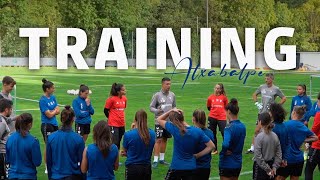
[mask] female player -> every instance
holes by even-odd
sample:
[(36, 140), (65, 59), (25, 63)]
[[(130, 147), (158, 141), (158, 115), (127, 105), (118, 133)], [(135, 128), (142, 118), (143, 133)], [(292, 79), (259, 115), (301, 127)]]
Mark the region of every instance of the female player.
[(226, 108), (227, 112), (227, 117), (230, 123), (225, 129), (224, 139), (222, 145), (222, 149), (220, 153), (219, 164), (219, 174), (221, 180), (237, 180), (239, 176), (241, 170), (242, 164), (242, 154), (246, 132), (246, 128), (244, 124), (239, 120), (238, 116), (239, 108), (237, 99), (232, 98), (228, 104)]
[(301, 145), (305, 142), (312, 142), (318, 140), (318, 137), (312, 132), (302, 123), (301, 124), (300, 120), (304, 115), (306, 111), (304, 110), (306, 110), (305, 106), (295, 106), (293, 109), (291, 116), (292, 120), (287, 121), (285, 124), (288, 130), (289, 138), (290, 139), (289, 146), (290, 146), (288, 154), (287, 165), (284, 169), (282, 174), (284, 175), (279, 176), (279, 179), (283, 180), (287, 178), (289, 175), (291, 180), (299, 179), (299, 176), (301, 176), (304, 163), (304, 160), (303, 153), (300, 149)]
[(75, 131), (81, 135), (83, 137), (84, 141), (85, 143), (86, 141), (90, 132), (90, 125), (92, 120), (91, 117), (94, 113), (94, 109), (92, 105), (91, 101), (88, 96), (89, 94), (89, 87), (85, 85), (81, 84), (79, 90), (79, 96), (73, 100), (73, 101), (72, 105), (75, 113), (76, 119), (75, 127)]
[(93, 137), (94, 143), (89, 145), (84, 149), (81, 167), (81, 171), (84, 173), (87, 173), (87, 180), (96, 179), (115, 179), (114, 170), (117, 170), (119, 165), (119, 156), (118, 149), (116, 145), (112, 143), (111, 135), (109, 126), (107, 125), (106, 121), (100, 121), (93, 127)]
[(271, 118), (273, 122), (274, 126), (272, 130), (276, 135), (277, 135), (280, 142), (282, 155), (282, 161), (276, 173), (277, 177), (276, 179), (278, 179), (279, 176), (285, 176), (284, 171), (284, 167), (287, 166), (287, 162), (290, 145), (289, 144), (289, 137), (288, 130), (284, 123), (286, 112), (282, 105), (278, 103), (274, 103), (270, 104), (270, 112)]
[(154, 130), (149, 129), (147, 125), (147, 114), (143, 109), (137, 111), (135, 115), (134, 123), (135, 125), (132, 130), (129, 131), (124, 134), (123, 147), (122, 155), (128, 157), (125, 163), (126, 167), (125, 175), (127, 180), (133, 179), (151, 180), (151, 172), (152, 174), (151, 165), (151, 158), (153, 149), (155, 142), (155, 134)]
[[(39, 101), (39, 106), (41, 114), (41, 132), (43, 136), (44, 142), (47, 143), (47, 139), (50, 134), (58, 130), (58, 123), (56, 119), (56, 115), (60, 114), (60, 109), (57, 102), (56, 98), (53, 94), (55, 90), (54, 84), (50, 81), (47, 80), (43, 78), (42, 81), (43, 82), (42, 87), (44, 93), (41, 97)], [(46, 163), (46, 151), (44, 147), (44, 159)], [(47, 172), (47, 166), (45, 172), (46, 174)]]
[(112, 88), (111, 86), (110, 96), (106, 101), (105, 107), (104, 110), (105, 115), (108, 119), (108, 126), (109, 126), (111, 130), (113, 143), (117, 145), (118, 149), (120, 149), (120, 143), (123, 136), (125, 132), (125, 115), (124, 111), (126, 107), (127, 103), (127, 99), (125, 95), (126, 94), (126, 90), (124, 85), (122, 84), (113, 83)]
[(82, 180), (82, 175), (80, 169), (80, 164), (82, 160), (82, 155), (85, 145), (83, 140), (79, 134), (75, 133), (72, 129), (72, 127), (75, 117), (74, 111), (72, 110), (70, 106), (66, 106), (64, 110), (61, 113), (61, 118), (62, 126), (57, 132), (53, 133), (48, 137), (46, 153), (47, 160), (48, 174), (49, 179), (55, 180), (59, 179)]
[(36, 167), (40, 166), (42, 160), (40, 147), (38, 139), (31, 135), (29, 131), (32, 127), (33, 123), (33, 119), (31, 114), (27, 113), (24, 113), (16, 117), (16, 121), (15, 125), (16, 131), (8, 139), (6, 145), (6, 163), (9, 164), (8, 177), (10, 179), (37, 179), (37, 172)]
[[(208, 180), (210, 176), (211, 160), (211, 153), (210, 153), (201, 157), (196, 160), (197, 166), (197, 168), (195, 172), (195, 177), (200, 180)], [(206, 128), (206, 116), (204, 111), (198, 109), (193, 112), (193, 116), (192, 120), (194, 125), (199, 128), (209, 137), (211, 141), (214, 141), (214, 137), (213, 133), (210, 129)], [(197, 148), (196, 153), (200, 152), (207, 147), (206, 146), (205, 144), (201, 144), (197, 146)]]
[[(301, 106), (305, 105), (306, 107), (306, 114), (308, 114), (312, 107), (312, 103), (310, 97), (307, 96), (306, 91), (307, 91), (306, 86), (305, 84), (299, 84), (297, 87), (297, 95), (294, 97), (293, 98), (291, 104), (290, 116), (289, 119), (291, 119), (291, 114), (295, 106)], [(309, 119), (308, 118), (307, 120), (305, 115), (301, 120), (307, 127), (308, 123)]]
[[(209, 139), (201, 129), (191, 126), (190, 126), (184, 121), (184, 117), (182, 111), (178, 109), (172, 109), (157, 118), (159, 125), (171, 133), (174, 139), (174, 149), (173, 153), (172, 162), (165, 178), (165, 179), (169, 180), (174, 179), (187, 179), (185, 180), (193, 179), (193, 174), (196, 169), (196, 159), (197, 159), (209, 153), (213, 150), (214, 146), (213, 142)], [(205, 144), (207, 147), (200, 152), (195, 154), (196, 148), (198, 144)], [(168, 117), (170, 121), (165, 121)]]
[[(307, 180), (311, 180), (313, 179), (313, 175), (314, 169), (315, 169), (317, 165), (319, 169), (320, 167), (320, 140), (316, 140), (318, 141), (313, 142), (310, 149), (309, 148), (309, 152), (306, 164), (305, 171), (305, 179)], [(316, 136), (320, 137), (320, 113), (318, 112), (315, 117), (314, 120), (313, 127), (312, 125), (312, 130), (316, 135)]]
[(224, 130), (226, 126), (226, 111), (225, 109), (228, 103), (228, 99), (227, 99), (223, 84), (221, 83), (217, 83), (219, 84), (216, 84), (214, 89), (214, 93), (208, 97), (207, 102), (207, 107), (210, 112), (208, 117), (209, 129), (213, 131), (214, 135), (215, 138), (213, 142), (214, 142), (216, 148), (213, 154), (217, 154), (218, 153), (217, 148), (217, 125), (219, 128), (220, 133), (221, 131), (222, 139), (224, 135)]
[(263, 113), (259, 114), (259, 120), (262, 126), (262, 132), (258, 134), (255, 139), (254, 146), (255, 151), (254, 152), (253, 177), (254, 180), (265, 180), (274, 179), (276, 172), (279, 167), (282, 160), (280, 142), (276, 134), (272, 130), (273, 125), (271, 121), (271, 118), (268, 112)]

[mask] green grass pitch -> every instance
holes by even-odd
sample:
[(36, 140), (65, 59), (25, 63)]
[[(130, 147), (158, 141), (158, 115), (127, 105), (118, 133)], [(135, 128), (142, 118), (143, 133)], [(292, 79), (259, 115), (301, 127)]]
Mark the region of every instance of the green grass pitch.
[[(74, 68), (67, 70), (58, 70), (55, 68), (43, 67), (39, 70), (30, 70), (25, 67), (0, 67), (0, 77), (7, 75), (12, 76), (17, 82), (17, 106), (18, 114), (24, 112), (28, 112), (32, 114), (34, 118), (34, 124), (31, 133), (39, 139), (41, 144), (41, 148), (45, 147), (40, 130), (40, 114), (37, 101), (43, 93), (41, 79), (45, 78), (53, 82), (56, 88), (55, 94), (57, 98), (58, 103), (63, 105), (70, 104), (76, 96), (66, 94), (68, 89), (78, 89), (80, 84), (87, 84), (93, 93), (90, 97), (95, 111), (91, 128), (97, 121), (105, 119), (103, 111), (105, 100), (109, 95), (111, 84), (115, 82), (123, 83), (126, 87), (127, 91), (128, 104), (125, 111), (126, 115), (126, 129), (128, 130), (134, 117), (134, 113), (141, 108), (145, 109), (148, 113), (148, 124), (150, 128), (154, 129), (154, 116), (149, 110), (149, 104), (154, 93), (160, 90), (162, 77), (166, 76), (163, 70), (156, 70), (152, 67), (147, 70), (138, 70), (134, 69), (124, 70), (118, 70), (115, 68), (108, 68), (105, 70), (78, 70)], [(250, 146), (252, 139), (257, 114), (257, 110), (252, 100), (252, 94), (260, 84), (264, 84), (264, 77), (251, 76), (244, 85), (235, 77), (205, 77), (192, 81), (189, 79), (183, 89), (181, 87), (186, 75), (180, 74), (173, 76), (171, 89), (176, 95), (177, 107), (184, 110), (186, 121), (192, 125), (191, 118), (193, 110), (198, 108), (206, 110), (206, 98), (213, 92), (213, 88), (216, 83), (222, 82), (225, 86), (228, 98), (230, 99), (234, 97), (239, 100), (240, 112), (240, 120), (245, 123), (247, 130), (247, 134), (244, 148), (242, 172), (239, 179), (247, 180), (252, 178), (252, 155), (245, 154), (246, 149)], [(281, 88), (287, 97), (287, 101), (284, 106), (288, 112), (292, 97), (296, 95), (296, 86), (300, 83), (304, 83), (309, 87), (310, 74), (291, 71), (275, 72), (275, 84)], [(152, 179), (163, 179), (168, 169), (168, 166), (159, 165), (157, 169), (153, 169), (152, 175)], [(218, 170), (218, 155), (213, 155), (211, 171), (211, 179), (219, 179)], [(169, 140), (165, 157), (167, 161), (171, 161), (173, 145), (172, 147), (172, 140)], [(44, 172), (44, 162), (38, 169), (38, 179), (48, 179)], [(121, 165), (119, 169), (115, 174), (117, 179), (124, 179), (125, 167)], [(312, 92), (319, 92), (320, 88), (320, 80), (314, 79)], [(319, 180), (320, 176), (318, 168), (316, 168), (314, 177)], [(218, 134), (218, 149), (221, 149), (221, 134)], [(91, 133), (86, 144), (92, 143), (92, 133)], [(120, 161), (124, 163), (125, 159), (121, 157)], [(313, 121), (312, 117), (309, 127), (311, 127)], [(166, 72), (172, 72), (172, 70), (167, 69)], [(304, 175), (300, 178), (304, 179)]]

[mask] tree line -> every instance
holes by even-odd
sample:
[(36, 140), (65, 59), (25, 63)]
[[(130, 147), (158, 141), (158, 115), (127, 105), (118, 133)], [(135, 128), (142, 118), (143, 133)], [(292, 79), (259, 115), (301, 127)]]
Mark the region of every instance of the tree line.
[[(148, 29), (148, 58), (154, 58), (156, 50), (156, 28), (164, 27), (173, 29), (177, 43), (180, 43), (180, 28), (191, 28), (192, 36), (192, 56), (196, 58), (199, 54), (200, 41), (199, 28), (209, 27), (212, 31), (212, 46), (214, 51), (220, 51), (220, 28), (237, 28), (240, 39), (244, 47), (244, 28), (256, 28), (256, 50), (263, 50), (265, 36), (270, 30), (276, 27), (291, 27), (296, 29), (293, 38), (279, 38), (277, 42), (277, 49), (282, 44), (293, 44), (297, 46), (297, 51), (318, 51), (320, 47), (320, 0), (314, 0), (139, 0), (135, 1), (127, 0), (38, 0), (0, 0), (0, 56), (5, 57), (28, 57), (28, 38), (19, 38), (19, 28), (24, 27), (32, 28), (41, 27), (50, 28), (50, 37), (41, 39), (41, 57), (56, 57), (56, 29), (61, 27), (70, 28), (80, 28), (87, 32), (88, 40), (88, 45), (83, 53), (83, 57), (95, 57), (101, 36), (102, 28), (120, 28), (122, 34), (126, 52), (129, 58), (134, 54), (135, 38), (135, 28), (143, 27)], [(69, 38), (69, 44), (75, 43), (75, 39)]]

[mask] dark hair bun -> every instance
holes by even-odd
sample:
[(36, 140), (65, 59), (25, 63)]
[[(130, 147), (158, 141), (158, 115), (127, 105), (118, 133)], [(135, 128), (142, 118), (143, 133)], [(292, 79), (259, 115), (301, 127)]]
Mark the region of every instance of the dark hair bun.
[(232, 105), (238, 105), (238, 103), (237, 99), (233, 98), (232, 98), (230, 102)]
[(66, 105), (65, 108), (66, 110), (70, 110), (71, 106), (70, 105)]
[(42, 80), (43, 83), (46, 83), (47, 81), (44, 77)]

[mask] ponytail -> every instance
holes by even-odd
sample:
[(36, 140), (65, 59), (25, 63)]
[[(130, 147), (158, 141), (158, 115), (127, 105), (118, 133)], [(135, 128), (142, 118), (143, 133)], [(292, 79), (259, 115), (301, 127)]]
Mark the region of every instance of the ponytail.
[(43, 92), (46, 92), (46, 90), (52, 88), (54, 84), (50, 81), (49, 81), (44, 78), (42, 80), (43, 85), (42, 83), (42, 86)]
[(199, 126), (199, 127), (203, 129), (204, 128), (206, 128), (206, 115), (204, 111), (199, 109), (198, 109), (193, 112), (193, 116), (195, 121)]
[(300, 88), (301, 86), (304, 91), (303, 95), (306, 96), (307, 96), (307, 88), (305, 84), (300, 84), (298, 85)]
[(300, 119), (303, 117), (306, 111), (306, 106), (304, 105), (302, 106), (295, 106), (293, 109), (293, 111), (297, 114), (297, 118)]
[(107, 122), (103, 120), (101, 120), (94, 126), (93, 131), (93, 138), (96, 145), (99, 149), (103, 155), (104, 158), (108, 156), (112, 142), (110, 128), (107, 124)]
[(31, 126), (28, 125), (33, 122), (33, 118), (31, 114), (29, 113), (24, 113), (16, 117), (15, 128), (21, 135), (21, 136), (25, 137), (29, 131), (31, 127)]
[(260, 120), (261, 124), (262, 125), (264, 129), (266, 134), (269, 134), (271, 131), (273, 127), (273, 124), (271, 122), (271, 117), (269, 113), (268, 112), (264, 112), (264, 113), (259, 114), (258, 119)]
[(140, 138), (141, 138), (146, 146), (149, 145), (150, 139), (150, 135), (147, 124), (147, 113), (142, 109), (138, 111), (137, 111), (135, 115), (136, 127), (137, 127)]
[(186, 132), (187, 131), (185, 126), (184, 123), (184, 117), (182, 113), (174, 112), (175, 111), (169, 113), (169, 118), (172, 123), (177, 127), (178, 127), (179, 130), (181, 135), (184, 135)]
[(75, 114), (73, 110), (70, 106), (71, 105), (66, 105), (64, 109), (62, 110), (61, 115), (62, 128), (65, 128), (71, 126), (72, 123), (75, 116)]
[(233, 98), (232, 98), (226, 107), (226, 110), (228, 110), (232, 113), (230, 114), (237, 115), (238, 115), (239, 110), (238, 101), (237, 99)]
[(123, 84), (117, 83), (113, 83), (110, 91), (110, 96), (118, 96), (120, 91), (123, 86)]

